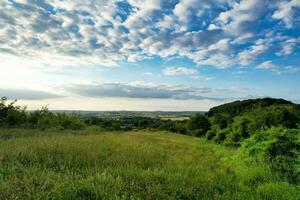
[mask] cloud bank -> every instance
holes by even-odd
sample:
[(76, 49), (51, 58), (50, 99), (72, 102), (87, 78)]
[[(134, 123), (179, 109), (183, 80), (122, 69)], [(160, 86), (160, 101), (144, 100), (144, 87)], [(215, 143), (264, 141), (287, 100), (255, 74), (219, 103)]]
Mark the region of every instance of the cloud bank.
[(7, 89), (0, 88), (0, 97), (4, 97), (4, 96), (10, 99), (14, 99), (33, 100), (39, 100), (46, 99), (57, 98), (64, 97), (61, 95), (55, 94), (43, 91), (27, 89)]
[(60, 89), (72, 95), (76, 95), (88, 97), (121, 97), (132, 98), (155, 99), (166, 99), (189, 100), (223, 100), (222, 98), (212, 97), (208, 97), (212, 94), (212, 89), (203, 87), (203, 88), (187, 86), (185, 85), (175, 85), (161, 84), (145, 83), (135, 82), (133, 83), (100, 83), (78, 84), (72, 84), (62, 87)]

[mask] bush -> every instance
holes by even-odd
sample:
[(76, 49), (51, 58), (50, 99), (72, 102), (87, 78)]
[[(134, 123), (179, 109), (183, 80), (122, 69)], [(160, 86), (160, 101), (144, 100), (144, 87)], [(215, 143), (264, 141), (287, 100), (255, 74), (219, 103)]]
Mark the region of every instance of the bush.
[(85, 126), (84, 122), (78, 117), (74, 115), (58, 114), (57, 116), (59, 125), (64, 129), (68, 129), (77, 130), (84, 128)]
[(59, 121), (55, 114), (49, 111), (47, 107), (43, 107), (39, 110), (37, 110), (29, 114), (29, 122), (32, 128), (37, 128), (43, 130), (50, 128), (58, 128), (59, 126)]
[(220, 129), (222, 129), (227, 128), (227, 127), (231, 122), (232, 124), (232, 118), (230, 118), (230, 116), (228, 114), (219, 113), (215, 114), (212, 118), (213, 125), (214, 124), (218, 125)]
[(191, 135), (199, 137), (205, 135), (207, 131), (211, 128), (211, 125), (209, 121), (206, 116), (205, 116), (201, 114), (194, 114), (190, 119), (188, 123), (189, 130), (191, 131)]
[(47, 107), (42, 107), (41, 109), (31, 112), (26, 112), (26, 109), (15, 105), (16, 100), (10, 103), (7, 103), (7, 98), (3, 97), (0, 101), (0, 126), (4, 127), (15, 128), (21, 127), (26, 128), (35, 128), (39, 129), (44, 130), (51, 128), (58, 129), (71, 129), (76, 130), (84, 128), (85, 126), (84, 122), (77, 116), (75, 115), (59, 114), (49, 111)]
[(297, 140), (297, 134), (299, 138), (299, 130), (290, 130), (282, 128), (272, 128), (266, 131), (261, 131), (255, 134), (244, 142), (243, 146), (250, 155), (259, 157), (269, 164), (271, 168), (275, 171), (281, 176), (285, 178), (290, 182), (299, 182), (299, 173), (296, 169), (296, 166), (299, 161), (300, 146)]
[(188, 134), (188, 128), (185, 121), (183, 122), (177, 122), (175, 125), (176, 132), (181, 134), (186, 135)]
[(226, 135), (226, 140), (225, 138), (224, 144), (227, 146), (239, 147), (243, 137), (241, 133), (241, 132), (232, 131), (230, 132)]
[(210, 131), (207, 131), (206, 135), (206, 139), (208, 140), (212, 140), (216, 135), (216, 131), (212, 130), (208, 130)]
[(17, 100), (12, 101), (11, 103), (7, 103), (7, 101), (8, 101), (6, 97), (2, 97), (0, 100), (0, 126), (4, 126), (9, 127), (19, 126), (27, 121), (27, 117), (25, 112), (25, 108), (21, 108), (20, 106), (15, 106), (15, 102), (16, 104)]
[(229, 131), (227, 130), (229, 129), (223, 129), (225, 130), (221, 130), (216, 133), (216, 135), (213, 140), (217, 143), (219, 144), (223, 142), (226, 138), (226, 135), (227, 137)]

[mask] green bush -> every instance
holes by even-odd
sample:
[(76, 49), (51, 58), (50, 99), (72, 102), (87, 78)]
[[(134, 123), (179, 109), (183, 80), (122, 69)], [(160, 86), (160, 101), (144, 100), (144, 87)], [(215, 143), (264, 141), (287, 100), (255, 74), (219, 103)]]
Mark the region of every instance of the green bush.
[(243, 147), (250, 155), (255, 156), (262, 159), (269, 164), (271, 168), (284, 178), (285, 178), (290, 182), (299, 182), (299, 173), (296, 167), (299, 162), (299, 157), (300, 147), (297, 137), (299, 137), (299, 130), (292, 130), (281, 128), (272, 128), (266, 131), (262, 131), (258, 132), (244, 142)]
[(241, 133), (241, 132), (232, 131), (230, 132), (226, 135), (226, 139), (225, 139), (224, 143), (226, 146), (230, 146), (239, 147), (243, 137)]
[(220, 129), (228, 128), (227, 127), (228, 125), (233, 122), (232, 118), (227, 114), (222, 113), (219, 113), (215, 114), (212, 118), (212, 123), (218, 125)]
[(18, 101), (16, 100), (15, 100), (9, 103), (6, 101), (8, 101), (6, 97), (2, 97), (0, 100), (0, 126), (11, 127), (15, 126), (19, 126), (27, 121), (27, 117), (25, 112), (25, 108), (19, 107), (21, 106), (17, 106), (14, 104)]
[(216, 133), (216, 135), (213, 140), (217, 143), (219, 144), (223, 142), (226, 138), (226, 136), (227, 136), (229, 132), (228, 129), (223, 129), (225, 130), (221, 130)]
[(212, 140), (216, 135), (216, 131), (214, 130), (209, 130), (208, 132), (207, 130), (206, 137), (207, 140)]
[(244, 138), (247, 138), (252, 134), (250, 130), (249, 132), (249, 127), (251, 123), (251, 121), (249, 119), (245, 118), (240, 118), (237, 120), (236, 121), (232, 127), (233, 131), (234, 132), (238, 133), (240, 137), (240, 140)]
[(190, 119), (188, 123), (189, 130), (191, 131), (191, 135), (199, 137), (205, 135), (207, 131), (211, 128), (211, 125), (208, 119), (205, 115), (199, 114), (194, 114)]
[(58, 114), (57, 116), (59, 125), (65, 129), (78, 130), (84, 128), (85, 126), (84, 122), (78, 117), (74, 115)]

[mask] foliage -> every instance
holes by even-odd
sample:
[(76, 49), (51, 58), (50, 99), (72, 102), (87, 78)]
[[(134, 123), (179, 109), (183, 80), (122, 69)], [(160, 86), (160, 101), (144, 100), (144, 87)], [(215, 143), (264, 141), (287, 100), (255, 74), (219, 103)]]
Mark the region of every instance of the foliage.
[(212, 123), (218, 125), (220, 129), (221, 128), (222, 129), (227, 128), (227, 127), (231, 122), (232, 124), (232, 118), (227, 114), (222, 113), (218, 113), (214, 115), (213, 115), (212, 119)]
[(300, 158), (299, 159), (300, 151), (300, 144), (297, 140), (299, 137), (299, 130), (289, 130), (281, 128), (272, 128), (266, 131), (262, 131), (258, 132), (244, 142), (243, 146), (246, 150), (251, 156), (259, 156), (263, 158), (263, 160), (269, 163), (271, 167), (281, 175), (286, 178), (291, 182), (295, 182), (300, 181), (300, 171), (297, 170), (297, 164), (299, 164)]
[(250, 156), (258, 157), (262, 160), (267, 163), (272, 170), (285, 180), (294, 183), (300, 183), (299, 175), (300, 171), (299, 149), (300, 143), (300, 131), (295, 129), (299, 127), (300, 121), (300, 106), (281, 99), (264, 98), (266, 99), (254, 99), (242, 101), (237, 101), (212, 108), (206, 115), (212, 123), (211, 129), (206, 133), (206, 138), (213, 141), (218, 144), (222, 144), (233, 147), (242, 147), (248, 154)]
[(196, 114), (192, 116), (188, 122), (188, 127), (191, 132), (191, 135), (196, 136), (204, 136), (209, 129), (210, 129), (211, 125), (209, 121), (205, 115), (200, 114)]
[(216, 133), (216, 135), (213, 140), (218, 144), (222, 143), (226, 138), (226, 137), (228, 134), (228, 130), (224, 129), (225, 130), (221, 130)]
[(0, 102), (0, 127), (8, 127), (13, 128), (17, 127), (30, 128), (36, 128), (44, 130), (51, 128), (64, 129), (71, 129), (76, 130), (84, 128), (85, 126), (84, 122), (76, 115), (69, 115), (62, 113), (54, 113), (49, 111), (47, 107), (43, 107), (39, 110), (31, 112), (26, 112), (26, 108), (23, 108), (15, 105), (16, 100), (11, 102), (12, 103), (7, 103), (7, 98), (3, 97)]
[(26, 120), (25, 108), (21, 108), (20, 106), (15, 106), (16, 100), (11, 102), (12, 103), (7, 103), (7, 98), (3, 97), (0, 100), (0, 126), (4, 126), (8, 127), (19, 126), (19, 124), (24, 123)]
[(227, 114), (231, 117), (234, 117), (239, 115), (243, 113), (244, 112), (251, 110), (256, 109), (267, 107), (275, 105), (292, 105), (292, 102), (284, 100), (284, 99), (262, 98), (264, 99), (252, 99), (240, 101), (237, 101), (212, 108), (211, 108), (207, 114), (210, 117), (214, 115), (220, 113)]

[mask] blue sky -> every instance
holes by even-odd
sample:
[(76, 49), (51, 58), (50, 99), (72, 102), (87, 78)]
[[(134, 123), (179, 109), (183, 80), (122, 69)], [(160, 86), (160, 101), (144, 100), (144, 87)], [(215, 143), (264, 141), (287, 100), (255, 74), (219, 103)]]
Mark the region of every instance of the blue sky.
[(270, 97), (283, 98), (300, 103), (300, 0), (122, 0), (46, 0), (0, 0), (0, 96), (19, 99), (21, 104), (26, 104), (31, 110), (48, 104), (51, 109), (104, 110), (206, 110), (213, 106), (234, 100), (261, 97)]

